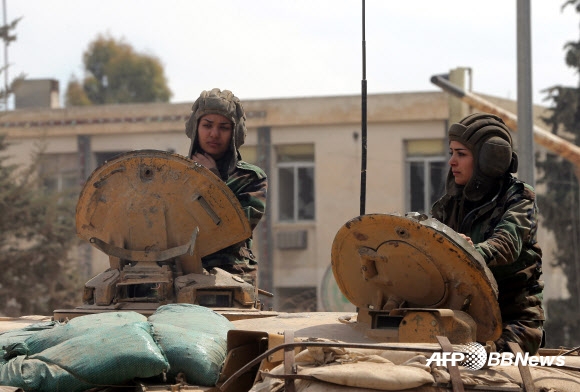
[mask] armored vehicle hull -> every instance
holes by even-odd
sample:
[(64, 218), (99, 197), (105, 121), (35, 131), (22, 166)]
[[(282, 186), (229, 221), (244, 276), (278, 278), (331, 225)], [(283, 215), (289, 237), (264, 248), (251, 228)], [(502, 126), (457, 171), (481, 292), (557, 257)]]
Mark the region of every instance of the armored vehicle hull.
[[(77, 209), (77, 229), (79, 236), (110, 256), (110, 268), (88, 281), (84, 288), (83, 304), (73, 309), (58, 309), (53, 315), (0, 319), (0, 339), (5, 360), (0, 365), (0, 391), (32, 390), (245, 391), (466, 391), (577, 391), (580, 387), (580, 362), (576, 349), (543, 349), (531, 356), (512, 344), (512, 353), (496, 353), (493, 342), (501, 333), (501, 317), (497, 300), (497, 284), (484, 262), (468, 243), (445, 225), (421, 215), (372, 214), (351, 218), (336, 234), (332, 249), (332, 267), (335, 279), (344, 296), (357, 308), (356, 312), (283, 313), (263, 310), (258, 295), (268, 295), (239, 276), (217, 268), (205, 270), (202, 257), (246, 239), (252, 234), (236, 199), (224, 183), (203, 167), (181, 156), (147, 149), (125, 154), (106, 163), (92, 174), (81, 193)], [(104, 364), (96, 366), (96, 359), (106, 359)]]

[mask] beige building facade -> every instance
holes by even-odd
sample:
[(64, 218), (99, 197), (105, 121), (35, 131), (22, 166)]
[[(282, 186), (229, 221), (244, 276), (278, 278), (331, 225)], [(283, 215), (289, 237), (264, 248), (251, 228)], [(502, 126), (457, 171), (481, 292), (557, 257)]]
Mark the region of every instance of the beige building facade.
[[(254, 250), (260, 263), (260, 287), (276, 295), (270, 304), (277, 310), (341, 310), (352, 309), (338, 290), (331, 271), (331, 249), (335, 234), (349, 220), (361, 214), (361, 96), (335, 96), (250, 100), (242, 100), (247, 114), (248, 135), (241, 151), (243, 158), (264, 168), (269, 177), (267, 215), (254, 232)], [(191, 103), (112, 105), (56, 109), (44, 108), (18, 109), (0, 114), (0, 132), (6, 133), (11, 144), (8, 154), (12, 163), (27, 164), (33, 151), (42, 146), (46, 164), (42, 166), (51, 179), (46, 185), (58, 190), (81, 183), (96, 167), (117, 154), (133, 150), (154, 149), (187, 155), (189, 142), (184, 132), (184, 124), (190, 113)], [(368, 111), (365, 213), (403, 213), (413, 211), (428, 213), (431, 203), (442, 194), (447, 162), (446, 132), (450, 110), (449, 97), (443, 92), (411, 92), (368, 95)], [(88, 247), (78, 255), (80, 263), (86, 264), (87, 275), (94, 275), (108, 267), (108, 258), (95, 249)], [(547, 297), (562, 296), (563, 278), (549, 269), (551, 252), (545, 252)], [(514, 101), (492, 99), (507, 110), (515, 111)], [(548, 235), (542, 231), (540, 242)]]

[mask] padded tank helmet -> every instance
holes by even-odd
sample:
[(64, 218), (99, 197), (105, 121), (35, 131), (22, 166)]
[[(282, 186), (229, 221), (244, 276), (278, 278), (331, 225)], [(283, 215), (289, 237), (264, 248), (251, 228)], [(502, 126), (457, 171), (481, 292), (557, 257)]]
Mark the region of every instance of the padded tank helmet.
[[(476, 113), (466, 117), (459, 122), (451, 125), (448, 133), (449, 141), (456, 141), (464, 145), (473, 153), (474, 165), (472, 176), (463, 189), (463, 193), (468, 200), (476, 201), (480, 200), (491, 190), (498, 179), (508, 173), (513, 173), (517, 172), (518, 160), (517, 155), (513, 150), (513, 142), (509, 129), (500, 117), (486, 113)], [(450, 168), (447, 179), (447, 188), (449, 194), (457, 194), (457, 188)]]
[(189, 151), (188, 157), (191, 157), (198, 147), (197, 130), (200, 119), (205, 115), (210, 114), (221, 114), (232, 122), (233, 128), (231, 143), (229, 150), (226, 154), (230, 161), (228, 167), (228, 172), (232, 172), (239, 158), (238, 148), (244, 144), (245, 138), (247, 133), (245, 112), (240, 101), (231, 91), (215, 88), (209, 91), (202, 91), (199, 97), (194, 103), (192, 107), (192, 112), (186, 123), (185, 133), (191, 140), (191, 145)]

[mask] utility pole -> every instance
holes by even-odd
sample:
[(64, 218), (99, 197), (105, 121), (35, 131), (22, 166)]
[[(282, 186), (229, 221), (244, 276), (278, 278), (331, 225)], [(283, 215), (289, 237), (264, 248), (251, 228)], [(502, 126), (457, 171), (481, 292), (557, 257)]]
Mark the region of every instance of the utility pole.
[(520, 163), (518, 171), (518, 178), (534, 187), (535, 185), (534, 172), (535, 168), (533, 136), (533, 116), (532, 93), (531, 46), (531, 0), (517, 0), (517, 101), (518, 145), (518, 154), (520, 159)]

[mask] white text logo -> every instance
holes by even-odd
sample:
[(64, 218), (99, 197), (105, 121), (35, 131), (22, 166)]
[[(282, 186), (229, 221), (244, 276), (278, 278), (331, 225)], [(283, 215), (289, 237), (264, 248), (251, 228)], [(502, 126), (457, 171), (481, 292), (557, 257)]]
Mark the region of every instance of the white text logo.
[(514, 365), (535, 366), (565, 366), (565, 358), (562, 356), (530, 356), (529, 353), (519, 353), (515, 354), (507, 352), (500, 353), (496, 352), (487, 353), (482, 345), (476, 342), (471, 342), (460, 347), (459, 351), (453, 352), (434, 352), (427, 360), (427, 366), (433, 363), (437, 366), (446, 366), (450, 364), (454, 366), (464, 366), (472, 370), (478, 370), (482, 368), (487, 364), (487, 366), (510, 366)]

